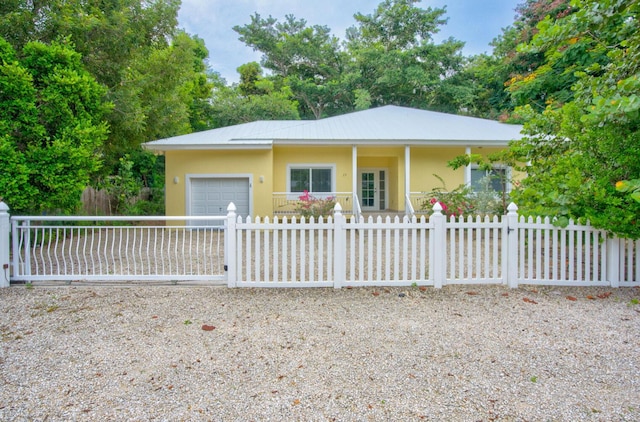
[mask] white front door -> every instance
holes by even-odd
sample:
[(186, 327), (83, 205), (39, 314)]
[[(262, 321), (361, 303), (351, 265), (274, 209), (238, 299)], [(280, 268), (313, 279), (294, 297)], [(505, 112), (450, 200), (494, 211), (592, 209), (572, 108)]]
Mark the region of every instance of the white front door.
[(358, 193), (361, 205), (363, 211), (379, 211), (387, 209), (387, 171), (384, 169), (362, 169), (357, 173), (359, 174), (358, 187)]

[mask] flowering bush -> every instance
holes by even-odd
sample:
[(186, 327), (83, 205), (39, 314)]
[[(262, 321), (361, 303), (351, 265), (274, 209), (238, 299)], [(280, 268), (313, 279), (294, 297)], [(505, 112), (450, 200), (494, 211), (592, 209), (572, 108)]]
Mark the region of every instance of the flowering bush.
[(434, 174), (442, 183), (442, 187), (435, 188), (431, 191), (426, 193), (425, 198), (422, 203), (422, 210), (432, 212), (433, 205), (438, 202), (442, 208), (442, 213), (448, 217), (454, 216), (481, 215), (500, 215), (504, 214), (503, 204), (496, 192), (491, 189), (490, 179), (487, 176), (480, 181), (480, 190), (476, 193), (470, 186), (464, 185), (460, 185), (456, 189), (449, 191), (446, 189), (444, 181), (438, 176)]
[(451, 191), (446, 191), (443, 184), (443, 188), (436, 188), (427, 193), (422, 205), (422, 210), (432, 211), (433, 206), (438, 202), (442, 208), (442, 213), (448, 217), (453, 216), (459, 216), (471, 214), (473, 210), (473, 206), (468, 197), (473, 193), (468, 186), (462, 185)]
[(299, 198), (296, 208), (296, 211), (303, 216), (307, 218), (312, 217), (317, 218), (321, 216), (327, 216), (331, 214), (336, 203), (335, 197), (332, 196), (324, 198), (317, 198), (312, 195), (306, 190)]

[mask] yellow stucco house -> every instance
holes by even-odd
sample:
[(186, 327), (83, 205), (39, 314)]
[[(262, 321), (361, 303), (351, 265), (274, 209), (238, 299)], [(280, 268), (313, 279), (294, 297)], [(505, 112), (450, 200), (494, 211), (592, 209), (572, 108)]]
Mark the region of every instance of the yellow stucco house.
[(148, 142), (144, 146), (150, 150), (165, 154), (166, 160), (166, 215), (225, 215), (228, 203), (234, 201), (240, 215), (265, 216), (294, 213), (296, 200), (305, 190), (317, 198), (332, 196), (336, 198), (346, 213), (393, 211), (403, 213), (415, 207), (423, 193), (441, 185), (434, 174), (443, 178), (451, 189), (463, 183), (472, 184), (479, 171), (471, 166), (454, 171), (446, 165), (447, 161), (466, 153), (486, 154), (505, 148), (510, 140), (520, 139), (522, 127), (488, 120), (395, 106), (386, 106), (313, 121), (259, 121)]

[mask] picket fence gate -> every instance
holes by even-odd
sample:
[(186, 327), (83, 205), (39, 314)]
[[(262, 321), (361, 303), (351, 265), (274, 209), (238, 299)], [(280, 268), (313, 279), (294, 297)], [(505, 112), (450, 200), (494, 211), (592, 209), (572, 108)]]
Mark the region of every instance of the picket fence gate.
[(640, 286), (640, 242), (617, 238), (587, 225), (569, 224), (565, 229), (554, 226), (548, 218), (526, 218), (518, 216), (516, 204), (510, 204), (507, 216), (446, 218), (439, 204), (435, 204), (431, 217), (357, 218), (343, 216), (340, 204), (336, 204), (332, 217), (315, 219), (238, 217), (234, 203), (229, 204), (227, 216), (190, 217), (9, 217), (7, 205), (0, 202), (0, 258), (5, 274), (0, 283), (7, 287), (10, 281), (30, 282), (60, 280), (69, 282), (102, 280), (123, 281), (158, 280), (174, 282), (197, 281), (239, 287), (273, 287), (432, 286), (438, 288), (448, 284), (503, 284), (513, 287), (523, 284), (584, 286)]

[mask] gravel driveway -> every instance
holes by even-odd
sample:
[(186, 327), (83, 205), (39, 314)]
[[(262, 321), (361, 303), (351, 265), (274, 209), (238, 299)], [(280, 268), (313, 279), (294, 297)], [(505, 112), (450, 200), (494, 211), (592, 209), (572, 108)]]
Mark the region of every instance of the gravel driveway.
[(144, 421), (269, 420), (358, 421), (377, 420), (484, 421), (609, 421), (640, 420), (640, 289), (530, 287), (511, 290), (501, 286), (447, 286), (440, 290), (412, 288), (293, 289), (230, 289), (220, 287), (150, 286), (35, 287), (15, 286), (0, 291), (0, 326), (3, 340), (0, 358), (0, 421), (86, 421), (123, 420)]

